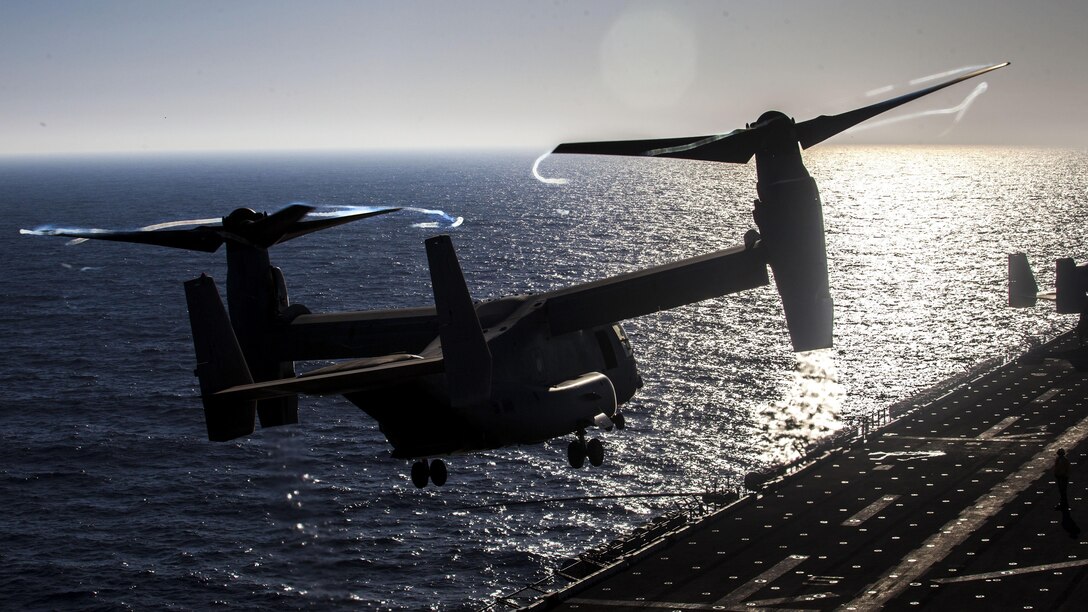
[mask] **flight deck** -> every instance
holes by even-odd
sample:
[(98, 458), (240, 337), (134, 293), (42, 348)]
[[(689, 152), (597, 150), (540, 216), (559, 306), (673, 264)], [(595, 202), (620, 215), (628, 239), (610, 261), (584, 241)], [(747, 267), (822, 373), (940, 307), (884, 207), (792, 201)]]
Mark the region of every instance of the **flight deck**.
[[(618, 556), (577, 582), (553, 593), (543, 588), (528, 610), (685, 610), (822, 609), (865, 610), (880, 608), (1070, 610), (1088, 609), (1088, 539), (1077, 523), (1088, 525), (1084, 488), (1088, 431), (1088, 377), (1061, 360), (1024, 357), (967, 380), (938, 397), (919, 402), (884, 427), (826, 450), (789, 474), (760, 483), (761, 488), (695, 522), (679, 525), (638, 549)], [(1072, 463), (1069, 511), (1055, 509), (1060, 499), (1051, 471), (1057, 449), (1065, 448)], [(1077, 341), (1068, 333), (1042, 348), (1053, 351), (1072, 348)]]

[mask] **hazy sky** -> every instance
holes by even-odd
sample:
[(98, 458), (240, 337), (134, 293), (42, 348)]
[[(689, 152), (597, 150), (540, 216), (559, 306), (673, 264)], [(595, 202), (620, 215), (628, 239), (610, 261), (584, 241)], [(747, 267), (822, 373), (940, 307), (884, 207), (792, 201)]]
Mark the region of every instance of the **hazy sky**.
[[(1088, 3), (1084, 0), (910, 0), (666, 2), (560, 1), (433, 2), (99, 1), (0, 0), (0, 154), (83, 151), (358, 148), (526, 147), (543, 150), (565, 140), (697, 135), (733, 130), (773, 107), (801, 120), (821, 114), (833, 114), (908, 90), (910, 80), (961, 67), (1009, 61), (1014, 65), (984, 77), (987, 86), (957, 125), (951, 113), (840, 136), (832, 142), (921, 142), (1088, 146)], [(972, 81), (907, 107), (914, 112), (955, 107), (977, 88)], [(866, 99), (865, 92), (896, 85), (891, 93)]]

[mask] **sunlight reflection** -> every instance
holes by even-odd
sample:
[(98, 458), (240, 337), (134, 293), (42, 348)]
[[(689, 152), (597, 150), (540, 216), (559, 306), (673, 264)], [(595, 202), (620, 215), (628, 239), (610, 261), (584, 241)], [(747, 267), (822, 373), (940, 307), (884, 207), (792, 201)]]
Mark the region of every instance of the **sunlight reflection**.
[(791, 382), (783, 400), (760, 409), (757, 421), (764, 439), (764, 460), (773, 464), (785, 463), (804, 455), (808, 447), (842, 427), (842, 404), (844, 393), (836, 371), (830, 349), (796, 353), (797, 361)]

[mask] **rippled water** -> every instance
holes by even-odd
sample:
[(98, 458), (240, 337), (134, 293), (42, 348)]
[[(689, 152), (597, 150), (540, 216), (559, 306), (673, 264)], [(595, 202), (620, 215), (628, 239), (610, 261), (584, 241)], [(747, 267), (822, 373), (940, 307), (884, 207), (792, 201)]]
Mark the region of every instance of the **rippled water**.
[(0, 204), (7, 220), (0, 244), (7, 270), (3, 279), (2, 432), (0, 479), (6, 512), (0, 582), (10, 607), (131, 609), (206, 608), (223, 602), (237, 608), (470, 608), (541, 575), (561, 559), (601, 543), (672, 506), (669, 499), (596, 500), (467, 510), (482, 503), (700, 489), (734, 485), (749, 470), (790, 456), (799, 443), (840, 427), (988, 358), (1016, 350), (1030, 338), (1073, 324), (1046, 305), (1030, 310), (1005, 309), (1005, 255), (1027, 251), (1042, 285), (1052, 283), (1054, 257), (1087, 255), (1083, 224), (1088, 207), (1084, 152), (1019, 149), (829, 147), (805, 153), (824, 200), (836, 324), (836, 348), (799, 357), (792, 355), (773, 286), (626, 322), (646, 385), (627, 408), (628, 430), (605, 435), (606, 466), (576, 471), (566, 466), (565, 441), (451, 459), (448, 486), (418, 491), (408, 481), (408, 464), (388, 459), (385, 440), (365, 415), (343, 400), (304, 400), (300, 426), (263, 431), (233, 444), (205, 441), (181, 282), (204, 271), (224, 279), (222, 256), (116, 244), (66, 245), (62, 239), (19, 236), (16, 229), (42, 226), (137, 227), (174, 218), (215, 217), (241, 205), (270, 211), (300, 200), (319, 206), (386, 205), (441, 210), (465, 222), (446, 231), (421, 226), (437, 220), (414, 210), (349, 225), (275, 247), (271, 256), (285, 271), (292, 298), (316, 311), (426, 305), (431, 297), (422, 240), (440, 230), (453, 234), (470, 289), (479, 297), (549, 289), (730, 246), (750, 227), (755, 168), (667, 160), (553, 157), (540, 164), (542, 175), (569, 179), (563, 186), (535, 181), (529, 154), (274, 156), (0, 161)]

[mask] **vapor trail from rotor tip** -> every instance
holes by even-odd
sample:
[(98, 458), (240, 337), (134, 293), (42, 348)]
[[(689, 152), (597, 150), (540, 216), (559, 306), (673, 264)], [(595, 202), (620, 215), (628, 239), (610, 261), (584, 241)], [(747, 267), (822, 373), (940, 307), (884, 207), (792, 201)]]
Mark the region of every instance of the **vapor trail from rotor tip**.
[(569, 183), (568, 179), (562, 178), (551, 178), (543, 177), (539, 172), (539, 166), (544, 159), (548, 157), (551, 153), (545, 153), (536, 159), (532, 167), (532, 175), (539, 181), (546, 184), (561, 185)]

